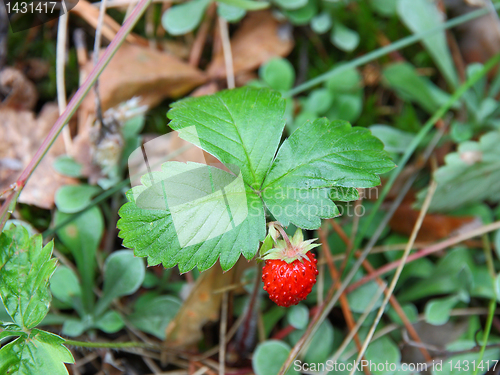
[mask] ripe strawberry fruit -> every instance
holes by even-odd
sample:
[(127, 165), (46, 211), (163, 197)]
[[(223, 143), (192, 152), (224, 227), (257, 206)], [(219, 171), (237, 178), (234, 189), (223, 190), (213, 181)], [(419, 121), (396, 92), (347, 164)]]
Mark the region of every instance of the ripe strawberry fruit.
[(265, 263), (263, 270), (262, 280), (264, 283), (264, 289), (268, 292), (270, 299), (280, 306), (288, 307), (304, 300), (311, 291), (313, 286), (316, 282), (317, 270), (317, 260), (312, 252), (308, 251), (319, 244), (312, 244), (313, 240), (303, 241), (302, 231), (298, 229), (291, 241), (278, 240), (275, 247), (264, 255)]

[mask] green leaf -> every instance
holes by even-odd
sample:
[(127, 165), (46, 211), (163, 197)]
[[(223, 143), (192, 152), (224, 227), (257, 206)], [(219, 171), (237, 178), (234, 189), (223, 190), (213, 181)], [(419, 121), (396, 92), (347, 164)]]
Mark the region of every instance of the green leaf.
[(295, 80), (295, 72), (292, 64), (286, 59), (277, 57), (276, 57), (269, 60), (259, 68), (259, 74), (263, 81), (265, 82), (273, 89), (281, 91), (286, 91), (292, 88)]
[(59, 265), (50, 280), (50, 288), (52, 293), (56, 298), (70, 306), (74, 307), (77, 311), (82, 312), (81, 289), (77, 275), (68, 267)]
[[(427, 0), (398, 0), (397, 9), (400, 18), (407, 27), (415, 34), (423, 32), (436, 27), (438, 25), (443, 23), (443, 16), (435, 3)], [(453, 87), (457, 86), (458, 82), (457, 74), (451, 56), (446, 39), (445, 31), (440, 31), (426, 37), (422, 40), (424, 45), (432, 57), (449, 84)]]
[(430, 80), (419, 75), (411, 64), (402, 62), (404, 63), (393, 63), (383, 70), (383, 77), (386, 85), (394, 89), (403, 99), (417, 103), (430, 114), (434, 113), (440, 107), (449, 99), (449, 95), (433, 84)]
[[(390, 366), (387, 366), (386, 363), (391, 364), (399, 365), (401, 361), (401, 355), (400, 351), (398, 347), (390, 338), (386, 337), (382, 337), (370, 343), (366, 352), (365, 357), (368, 362), (373, 364), (375, 370), (374, 371), (370, 370), (374, 375), (392, 375), (393, 371), (390, 371)], [(385, 366), (378, 366), (378, 364), (382, 364)]]
[(324, 115), (328, 110), (331, 106), (333, 102), (333, 96), (329, 90), (325, 88), (322, 88), (311, 91), (304, 105), (304, 109), (317, 115)]
[(284, 141), (264, 182), (262, 196), (267, 207), (273, 216), (286, 227), (291, 222), (300, 228), (315, 229), (320, 226), (320, 218), (329, 218), (338, 215), (338, 210), (328, 196), (331, 186), (357, 187), (372, 187), (381, 183), (378, 174), (391, 170), (394, 166), (388, 155), (383, 149), (383, 144), (365, 128), (353, 128), (346, 121), (336, 121), (330, 122), (326, 119), (319, 119), (313, 122), (307, 122), (295, 131), (288, 139)]
[(439, 299), (435, 299), (431, 300), (426, 304), (425, 309), (425, 319), (427, 323), (434, 325), (442, 325), (446, 323), (449, 319), (450, 312), (453, 308), (460, 300), (455, 296), (450, 296), (450, 297)]
[(122, 133), (125, 139), (130, 139), (134, 138), (140, 133), (144, 126), (145, 122), (145, 116), (143, 115), (137, 115), (127, 120), (123, 125), (122, 129)]
[(336, 201), (347, 202), (354, 201), (359, 199), (359, 193), (357, 189), (356, 188), (352, 188), (337, 186), (330, 188), (330, 191), (329, 196), (331, 200)]
[(61, 155), (54, 161), (53, 166), (56, 171), (61, 174), (66, 176), (73, 177), (77, 178), (81, 176), (82, 165), (75, 161), (71, 156), (65, 155)]
[(469, 124), (464, 123), (457, 121), (453, 121), (450, 128), (450, 135), (452, 139), (455, 143), (458, 143), (463, 142), (469, 140), (473, 137), (474, 133), (473, 127)]
[[(167, 268), (172, 267), (178, 263), (180, 272), (187, 272), (196, 266), (202, 271), (211, 267), (220, 256), (221, 266), (225, 271), (234, 265), (241, 253), (248, 259), (252, 259), (258, 248), (259, 241), (265, 238), (265, 219), (263, 205), (258, 195), (241, 180), (241, 173), (238, 178), (220, 169), (196, 163), (187, 163), (169, 162), (162, 165), (162, 172), (152, 172), (152, 180), (147, 175), (142, 178), (143, 185), (133, 188), (127, 195), (129, 202), (122, 207), (119, 212), (121, 218), (118, 223), (119, 234), (124, 240), (124, 246), (134, 248), (136, 256), (148, 256), (148, 265), (155, 265), (161, 263)], [(166, 198), (163, 191), (165, 186)]]
[(310, 22), (312, 18), (316, 15), (317, 11), (317, 6), (315, 1), (309, 0), (306, 5), (300, 8), (295, 9), (291, 10), (284, 10), (284, 13), (291, 23), (295, 25), (305, 25)]
[[(438, 169), (433, 175), (438, 185), (430, 206), (432, 211), (448, 211), (485, 200), (500, 202), (500, 147), (500, 131), (492, 131), (482, 136), (478, 142), (472, 141), (467, 141), (460, 144), (457, 152), (447, 154), (445, 158), (446, 164)], [(419, 202), (423, 201), (426, 194), (425, 190), (418, 194)]]
[(334, 101), (332, 107), (328, 113), (327, 113), (326, 117), (331, 118), (337, 118), (342, 119), (346, 121), (352, 122), (356, 121), (359, 117), (361, 113), (363, 104), (363, 92), (358, 89), (358, 93), (352, 94), (341, 94), (334, 97)]
[(104, 267), (104, 280), (103, 293), (96, 306), (95, 315), (98, 316), (104, 312), (105, 310), (115, 298), (135, 293), (141, 285), (144, 279), (145, 273), (145, 269), (143, 260), (134, 256), (133, 252), (129, 250), (114, 251), (106, 260)]
[(390, 152), (394, 152), (401, 153), (405, 152), (415, 136), (414, 134), (401, 130), (391, 126), (385, 125), (376, 124), (369, 127), (369, 128), (373, 135), (380, 139), (384, 144), (386, 151)]
[(360, 73), (354, 68), (349, 68), (335, 73), (328, 79), (326, 83), (326, 87), (334, 94), (343, 93), (351, 93), (351, 94), (359, 92), (362, 87), (362, 77)]
[(23, 227), (12, 226), (7, 230), (1, 233), (0, 238), (0, 296), (6, 309), (15, 323), (27, 329), (31, 329), (43, 320), (48, 311), (51, 299), (51, 294), (49, 290), (49, 279), (56, 267), (56, 260), (51, 258), (53, 247), (53, 241), (42, 248), (42, 235), (29, 236), (27, 230)]
[[(310, 344), (306, 353), (305, 353), (303, 361), (310, 364), (323, 362), (332, 354), (334, 342), (334, 330), (332, 324), (328, 320), (324, 320), (321, 324), (313, 336)], [(305, 329), (292, 332), (289, 336), (291, 343), (295, 344), (305, 333)]]
[(186, 99), (174, 104), (168, 115), (172, 120), (170, 124), (185, 139), (217, 157), (232, 173), (217, 168), (196, 163), (166, 162), (161, 169), (142, 177), (140, 186), (135, 187), (127, 193), (128, 202), (120, 209), (119, 236), (124, 239), (123, 245), (134, 249), (137, 256), (147, 256), (150, 266), (162, 263), (166, 268), (178, 265), (182, 273), (196, 267), (205, 271), (220, 258), (221, 267), (226, 270), (233, 266), (242, 253), (249, 260), (254, 257), (259, 243), (265, 236), (265, 220), (264, 203), (274, 217), (286, 226), (291, 222), (302, 228), (319, 228), (321, 218), (330, 218), (339, 214), (331, 198), (348, 201), (357, 197), (357, 192), (350, 190), (330, 194), (333, 187), (371, 187), (380, 184), (378, 175), (394, 167), (381, 143), (365, 129), (351, 127), (348, 123), (340, 121), (331, 123), (324, 119), (304, 124), (285, 141), (276, 155), (284, 124), (285, 103), (276, 92), (265, 89), (242, 88), (220, 92), (211, 96)]
[(268, 2), (264, 1), (260, 1), (240, 0), (216, 0), (220, 3), (224, 3), (228, 5), (241, 8), (245, 10), (259, 10), (268, 8), (270, 4)]
[(85, 321), (74, 319), (67, 319), (64, 323), (62, 329), (62, 334), (66, 336), (75, 337), (77, 337), (83, 334), (87, 329), (91, 328), (90, 320), (88, 319)]
[(359, 44), (360, 39), (359, 34), (355, 31), (350, 29), (338, 22), (336, 22), (333, 27), (330, 39), (335, 46), (341, 50), (346, 52), (350, 52), (356, 49)]
[[(365, 284), (348, 294), (349, 305), (352, 311), (358, 313), (364, 313), (369, 306), (373, 298), (377, 293), (380, 288), (377, 283), (373, 281)], [(370, 311), (372, 311), (380, 307), (382, 303), (383, 299), (383, 295), (380, 296)]]
[(496, 231), (494, 235), (494, 248), (498, 258), (500, 258), (500, 229)]
[(397, 10), (397, 0), (370, 0), (370, 4), (373, 10), (374, 10), (381, 15), (384, 16), (390, 17), (396, 14)]
[(315, 16), (311, 21), (311, 27), (314, 32), (318, 34), (322, 34), (327, 32), (331, 28), (332, 24), (332, 20), (330, 14), (324, 12)]
[(265, 238), (259, 250), (259, 253), (261, 257), (265, 255), (267, 252), (273, 248), (275, 244), (273, 239), (271, 235), (269, 233)]
[(217, 7), (217, 11), (218, 15), (222, 17), (229, 22), (237, 22), (242, 19), (245, 15), (246, 14), (246, 10), (242, 8), (231, 5), (220, 3)]
[(0, 374), (12, 374), (35, 375), (42, 374), (61, 375), (68, 374), (66, 367), (63, 363), (75, 363), (71, 353), (63, 344), (65, 340), (54, 334), (36, 329), (32, 329), (29, 338), (21, 337), (6, 345), (0, 349)]
[(297, 9), (305, 6), (308, 2), (308, 0), (273, 0), (274, 3), (284, 9)]
[(495, 294), (497, 301), (500, 301), (500, 274), (498, 275), (497, 275), (494, 282)]
[[(75, 219), (57, 231), (57, 235), (66, 247), (69, 248), (76, 262), (82, 286), (82, 298), (85, 311), (89, 312), (93, 310), (94, 296), (93, 290), (94, 286), (96, 262), (95, 258), (97, 249), (102, 237), (104, 226), (102, 215), (98, 207), (93, 207), (81, 214)], [(56, 226), (68, 219), (70, 215), (56, 211), (54, 220)]]
[(287, 320), (290, 325), (297, 329), (305, 329), (309, 321), (309, 311), (306, 306), (302, 304), (297, 305), (292, 307), (287, 310)]
[(124, 327), (124, 323), (122, 318), (117, 312), (113, 311), (106, 311), (103, 315), (96, 319), (95, 323), (95, 327), (107, 333), (114, 333), (120, 331)]
[[(276, 340), (268, 340), (259, 344), (255, 350), (252, 359), (252, 366), (256, 375), (276, 375), (287, 358), (291, 348), (284, 342)], [(286, 374), (300, 374), (291, 368)]]
[(166, 329), (171, 320), (174, 318), (182, 304), (180, 300), (171, 296), (157, 296), (157, 297), (145, 295), (144, 297), (139, 298), (135, 304), (134, 313), (128, 316), (128, 320), (137, 328), (145, 332), (153, 335), (162, 340), (165, 340)]
[(81, 211), (89, 205), (92, 197), (101, 191), (100, 187), (81, 184), (82, 185), (65, 185), (58, 189), (55, 195), (55, 203), (59, 211), (66, 213), (75, 213)]
[(211, 1), (209, 0), (192, 0), (180, 4), (174, 5), (165, 12), (162, 17), (162, 24), (166, 31), (173, 35), (182, 35), (194, 30), (199, 24), (205, 12), (206, 8)]
[(215, 156), (231, 170), (237, 176), (241, 170), (245, 183), (255, 188), (260, 187), (272, 161), (280, 140), (285, 123), (283, 118), (285, 107), (285, 102), (278, 93), (264, 89), (242, 88), (240, 89), (222, 91), (214, 95), (184, 99), (173, 104), (167, 116), (172, 120), (169, 125), (173, 129), (179, 132), (180, 137), (196, 145)]

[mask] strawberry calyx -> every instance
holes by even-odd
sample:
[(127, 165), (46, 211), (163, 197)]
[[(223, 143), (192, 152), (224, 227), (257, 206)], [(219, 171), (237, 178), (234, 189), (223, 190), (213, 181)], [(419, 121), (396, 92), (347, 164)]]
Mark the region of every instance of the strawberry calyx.
[[(302, 229), (298, 228), (292, 238), (290, 240), (285, 232), (279, 227), (277, 229), (274, 225), (270, 227), (269, 233), (273, 232), (272, 236), (275, 244), (275, 246), (266, 252), (262, 258), (265, 260), (269, 260), (273, 259), (282, 260), (289, 264), (298, 259), (302, 263), (304, 260), (311, 261), (306, 254), (312, 249), (320, 245), (316, 243), (312, 243), (317, 239), (304, 240)], [(278, 235), (274, 233), (278, 229), (283, 238), (282, 240), (278, 239)]]

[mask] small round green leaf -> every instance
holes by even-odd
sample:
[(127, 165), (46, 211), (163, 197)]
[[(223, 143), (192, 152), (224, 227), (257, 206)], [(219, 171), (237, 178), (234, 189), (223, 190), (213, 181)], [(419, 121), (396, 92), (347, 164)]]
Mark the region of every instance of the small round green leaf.
[(494, 235), (494, 240), (495, 250), (498, 258), (500, 258), (500, 229), (496, 231)]
[(74, 319), (69, 319), (64, 322), (62, 329), (62, 334), (66, 336), (72, 337), (76, 337), (81, 335), (90, 327), (80, 320)]
[(380, 15), (389, 17), (395, 15), (397, 11), (397, 0), (370, 0), (370, 4), (372, 9)]
[(292, 88), (295, 79), (295, 73), (294, 69), (292, 65), (288, 60), (278, 57), (271, 59), (261, 66), (259, 73), (260, 77), (272, 88), (279, 91), (286, 91)]
[(88, 185), (81, 184), (83, 185), (65, 185), (58, 189), (55, 196), (55, 203), (59, 211), (66, 213), (75, 213), (80, 211), (88, 206), (91, 200), (91, 198), (101, 191), (100, 187)]
[[(399, 365), (401, 361), (401, 355), (400, 351), (397, 346), (392, 340), (387, 337), (383, 337), (374, 341), (369, 345), (365, 355), (366, 360), (374, 364), (374, 368), (377, 367), (377, 370), (371, 371), (370, 372), (375, 375), (391, 375), (395, 372), (391, 370), (389, 365), (388, 367), (385, 363)], [(376, 366), (377, 364), (381, 364), (380, 366)]]
[(95, 327), (107, 333), (114, 333), (118, 331), (124, 327), (124, 323), (121, 317), (117, 312), (113, 311), (107, 311), (106, 313), (95, 321)]
[(299, 304), (291, 307), (287, 312), (287, 319), (288, 323), (297, 329), (305, 329), (309, 321), (309, 310), (304, 304)]
[(316, 114), (321, 116), (326, 113), (331, 106), (333, 102), (333, 96), (329, 90), (325, 88), (320, 88), (322, 89), (317, 89), (312, 91), (309, 96), (305, 103), (305, 110)]
[(129, 250), (122, 250), (113, 252), (107, 259), (104, 265), (104, 279), (103, 294), (96, 307), (95, 315), (99, 315), (103, 313), (107, 306), (111, 303), (113, 299), (123, 296), (133, 294), (142, 285), (145, 275), (145, 268), (143, 259), (134, 256), (133, 251)]
[[(303, 361), (307, 363), (320, 363), (325, 361), (332, 354), (334, 342), (334, 330), (332, 324), (328, 320), (324, 320), (321, 324), (317, 331), (315, 332), (308, 349), (303, 358)], [(289, 336), (291, 344), (295, 344), (303, 335), (305, 333), (305, 329), (292, 332)]]
[(131, 118), (127, 120), (124, 124), (122, 128), (122, 132), (125, 139), (127, 139), (132, 138), (136, 136), (140, 133), (144, 126), (145, 120), (145, 116), (143, 115), (139, 115)]
[(434, 299), (428, 302), (425, 307), (425, 318), (427, 323), (434, 325), (443, 325), (449, 320), (449, 316), (450, 312), (457, 303), (459, 299), (455, 296), (451, 296), (451, 297), (439, 299)]
[(471, 125), (469, 124), (457, 121), (453, 121), (450, 128), (450, 134), (453, 141), (457, 143), (463, 142), (469, 140), (473, 137), (474, 133)]
[(383, 125), (377, 124), (369, 127), (373, 135), (380, 139), (384, 143), (384, 147), (386, 151), (391, 152), (396, 152), (401, 153), (405, 152), (408, 147), (414, 138), (414, 134), (406, 132), (388, 125)]
[[(352, 311), (358, 313), (363, 313), (369, 306), (374, 295), (376, 295), (379, 288), (378, 284), (374, 281), (365, 284), (348, 294), (348, 299), (349, 305)], [(381, 295), (370, 311), (380, 307), (384, 296)]]
[(350, 52), (356, 49), (359, 44), (360, 39), (359, 35), (356, 31), (352, 30), (337, 22), (334, 26), (332, 30), (331, 41), (335, 46), (341, 50), (346, 52)]
[(304, 25), (308, 24), (317, 13), (317, 7), (314, 1), (309, 0), (307, 4), (300, 8), (292, 10), (288, 10), (284, 11), (285, 14), (292, 24), (297, 25)]
[(363, 103), (363, 97), (361, 93), (357, 94), (345, 94), (339, 95), (334, 98), (334, 102), (330, 110), (325, 117), (331, 118), (335, 118), (344, 120), (349, 122), (353, 122), (357, 120), (361, 114)]
[[(287, 358), (291, 348), (284, 342), (276, 340), (268, 340), (258, 345), (254, 353), (252, 360), (252, 366), (256, 375), (276, 375)], [(299, 374), (292, 369), (288, 374)]]
[(331, 28), (332, 24), (332, 20), (330, 15), (328, 13), (324, 12), (313, 17), (311, 21), (311, 27), (314, 32), (318, 34), (322, 34), (327, 32)]
[(170, 296), (159, 296), (155, 297), (147, 294), (146, 295), (138, 299), (135, 305), (134, 313), (129, 316), (128, 318), (135, 327), (145, 332), (154, 335), (163, 341), (165, 338), (165, 332), (168, 325), (175, 316), (182, 305), (182, 302), (177, 298)]
[(199, 24), (207, 7), (211, 0), (191, 0), (171, 7), (162, 15), (162, 24), (166, 31), (173, 35), (182, 35), (194, 30)]
[(297, 9), (305, 6), (308, 2), (308, 0), (274, 0), (274, 3), (284, 9), (292, 10), (293, 9)]
[(229, 22), (237, 22), (242, 19), (245, 15), (246, 14), (246, 10), (242, 8), (222, 3), (219, 3), (217, 9), (218, 15), (222, 17)]
[(354, 68), (349, 68), (347, 69), (340, 69), (335, 72), (327, 81), (326, 85), (329, 90), (333, 93), (355, 93), (359, 91), (362, 86), (362, 78), (360, 73)]
[(65, 266), (59, 265), (50, 280), (50, 288), (53, 295), (54, 296), (61, 301), (71, 306), (74, 306), (75, 299), (79, 299), (81, 295), (81, 290), (79, 280), (76, 274), (70, 268)]
[(81, 177), (82, 165), (75, 161), (71, 156), (65, 155), (61, 155), (54, 161), (53, 166), (56, 171), (61, 174), (67, 176), (76, 178)]

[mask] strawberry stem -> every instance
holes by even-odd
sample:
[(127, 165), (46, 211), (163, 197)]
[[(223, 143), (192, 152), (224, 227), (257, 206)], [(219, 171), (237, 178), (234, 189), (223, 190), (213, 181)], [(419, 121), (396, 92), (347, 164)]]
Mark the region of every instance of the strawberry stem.
[(287, 234), (284, 230), (282, 226), (276, 222), (273, 224), (275, 228), (279, 231), (281, 235), (287, 244), (287, 246), (289, 249), (292, 248), (292, 245), (289, 238)]

